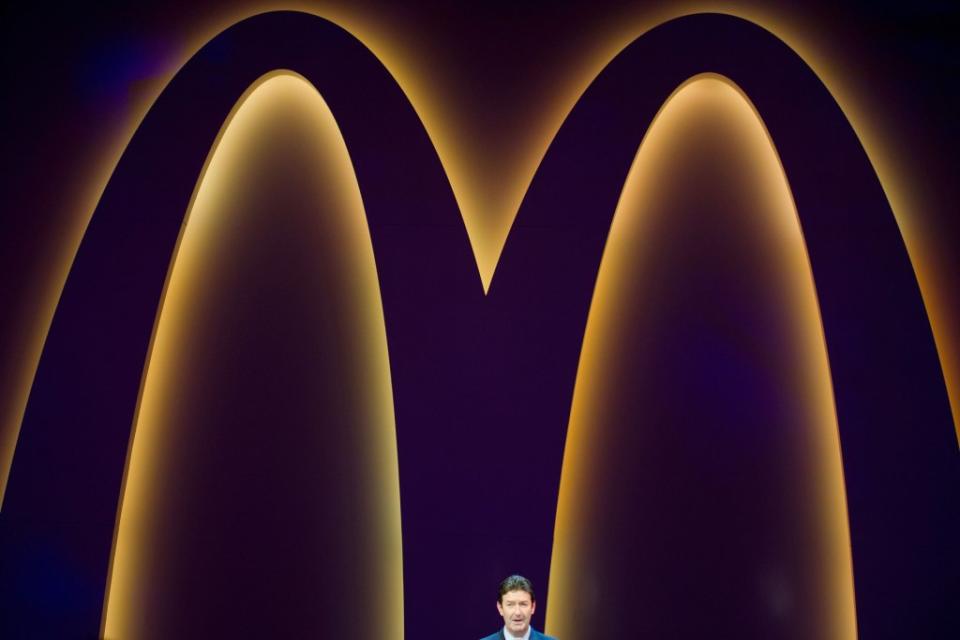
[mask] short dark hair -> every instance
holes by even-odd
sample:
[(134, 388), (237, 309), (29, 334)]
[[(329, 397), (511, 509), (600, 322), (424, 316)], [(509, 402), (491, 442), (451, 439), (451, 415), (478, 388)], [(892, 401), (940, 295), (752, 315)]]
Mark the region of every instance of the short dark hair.
[(498, 591), (498, 602), (502, 603), (502, 599), (505, 594), (511, 591), (523, 591), (529, 594), (532, 602), (536, 600), (532, 584), (528, 579), (520, 575), (515, 574), (506, 578), (500, 583)]

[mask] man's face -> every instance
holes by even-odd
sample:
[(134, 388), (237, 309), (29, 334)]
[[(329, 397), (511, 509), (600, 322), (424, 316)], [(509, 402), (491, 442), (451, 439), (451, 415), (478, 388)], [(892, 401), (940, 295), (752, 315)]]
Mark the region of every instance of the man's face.
[(498, 610), (504, 620), (507, 631), (514, 636), (519, 637), (525, 634), (530, 624), (530, 620), (535, 610), (535, 603), (527, 592), (520, 590), (513, 590), (503, 595), (497, 605)]

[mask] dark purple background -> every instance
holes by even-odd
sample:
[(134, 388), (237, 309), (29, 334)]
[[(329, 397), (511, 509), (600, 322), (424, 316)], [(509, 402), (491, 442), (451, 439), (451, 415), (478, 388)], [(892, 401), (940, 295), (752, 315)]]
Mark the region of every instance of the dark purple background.
[[(919, 295), (889, 210), (851, 131), (808, 70), (757, 30), (717, 17), (663, 29), (620, 58), (570, 116), (530, 189), (487, 299), (483, 299), (465, 233), (439, 162), (409, 107), (376, 62), (337, 30), (314, 33), (315, 22), (289, 17), (264, 22), (214, 44), (169, 88), (125, 157), (99, 208), (62, 301), (29, 406), (2, 518), (4, 619), (14, 630), (96, 633), (119, 481), (140, 368), (183, 204), (223, 116), (251, 79), (278, 65), (291, 66), (315, 81), (343, 127), (366, 202), (380, 272), (391, 352), (401, 461), (407, 632), (411, 636), (435, 618), (436, 574), (443, 573), (451, 634), (476, 635), (496, 620), (479, 608), (503, 573), (521, 569), (536, 581), (544, 604), (559, 467), (579, 344), (602, 244), (623, 177), (651, 115), (680, 80), (704, 70), (732, 76), (755, 101), (777, 143), (797, 198), (821, 297), (844, 448), (862, 637), (930, 636), (957, 629), (949, 604), (956, 586), (957, 458), (950, 417)], [(4, 178), (4, 287), (13, 302), (30, 298), (38, 263), (50, 258), (62, 193), (49, 183), (75, 181), (76, 164), (98, 141), (89, 122), (118, 115), (117, 91), (166, 55), (162, 44), (126, 32), (116, 13), (99, 16), (13, 15), (4, 59), (19, 93), (4, 103), (9, 167)], [(886, 107), (905, 110), (904, 127), (929, 134), (916, 149), (933, 178), (953, 175), (956, 129), (947, 127), (957, 93), (943, 78), (955, 76), (956, 52), (938, 32), (942, 20), (915, 8), (910, 15), (923, 30), (915, 34), (892, 7), (877, 14), (854, 11), (835, 20), (880, 19), (860, 30), (862, 59), (895, 60), (907, 94)], [(502, 21), (497, 7), (464, 18), (431, 11), (427, 23), (448, 36), (452, 63), (510, 70), (510, 50), (531, 61), (545, 48), (537, 38), (515, 37), (538, 22), (532, 9)], [(502, 456), (506, 437), (525, 455), (530, 526), (508, 537), (492, 533), (511, 512), (497, 497), (496, 480), (516, 473), (517, 460)], [(315, 80), (307, 52), (329, 47), (338, 67), (318, 66), (328, 78)], [(895, 615), (900, 595), (924, 593), (915, 616)], [(898, 435), (904, 422), (931, 425), (930, 433), (905, 442)], [(942, 179), (930, 181), (940, 202), (953, 196)], [(68, 578), (50, 550), (81, 568)], [(575, 7), (559, 23), (569, 26), (584, 9)], [(832, 227), (831, 206), (850, 218)], [(82, 490), (69, 481), (71, 469), (86, 479)], [(683, 52), (665, 61), (657, 57), (672, 46)], [(937, 222), (948, 237), (955, 227), (945, 217)], [(447, 505), (442, 522), (432, 518), (438, 504)], [(509, 111), (513, 95), (492, 111)]]

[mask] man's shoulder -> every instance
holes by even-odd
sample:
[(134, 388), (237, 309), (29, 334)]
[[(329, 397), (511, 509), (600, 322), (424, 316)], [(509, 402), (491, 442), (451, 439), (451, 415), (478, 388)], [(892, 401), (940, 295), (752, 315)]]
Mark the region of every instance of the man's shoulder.
[[(552, 637), (539, 632), (535, 629), (531, 629), (531, 633), (530, 640), (557, 640)], [(494, 633), (481, 639), (482, 640), (502, 640), (503, 638), (500, 630)]]

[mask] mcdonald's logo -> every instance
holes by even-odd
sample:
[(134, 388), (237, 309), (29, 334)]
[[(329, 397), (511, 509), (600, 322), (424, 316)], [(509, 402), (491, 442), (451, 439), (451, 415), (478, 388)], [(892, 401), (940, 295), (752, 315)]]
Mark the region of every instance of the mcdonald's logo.
[(364, 44), (330, 21), (302, 13), (275, 11), (244, 20), (216, 36), (178, 72), (142, 121), (104, 191), (70, 270), (32, 385), (0, 518), (3, 637), (297, 635), (416, 637), (428, 629), (459, 636), (489, 631), (495, 582), (514, 570), (533, 577), (549, 633), (561, 638), (743, 636), (785, 638), (932, 637), (955, 628), (960, 529), (956, 438), (943, 375), (918, 283), (882, 186), (843, 112), (809, 66), (777, 37), (748, 21), (715, 13), (674, 19), (638, 37), (603, 69), (564, 120), (530, 184), (491, 278), (481, 278), (456, 200), (433, 144), (400, 86)]

